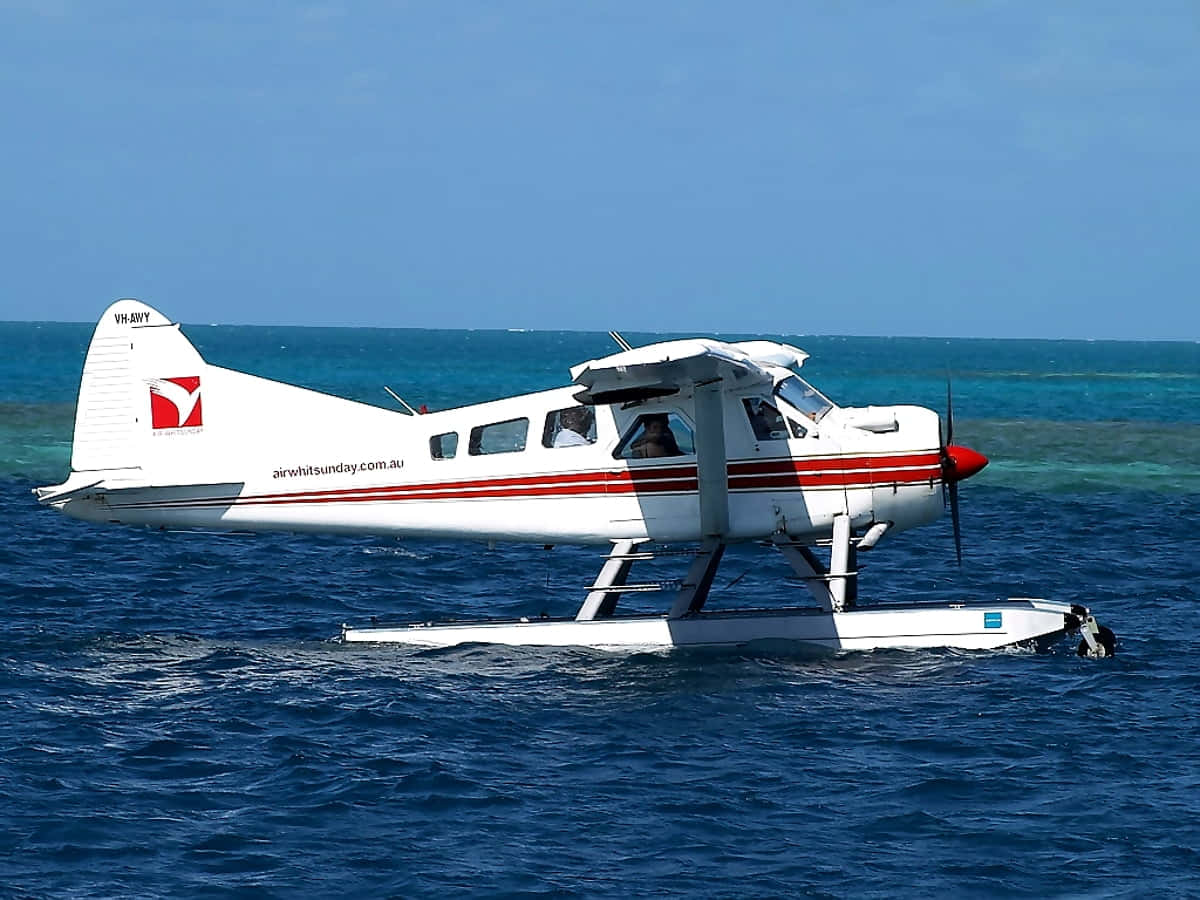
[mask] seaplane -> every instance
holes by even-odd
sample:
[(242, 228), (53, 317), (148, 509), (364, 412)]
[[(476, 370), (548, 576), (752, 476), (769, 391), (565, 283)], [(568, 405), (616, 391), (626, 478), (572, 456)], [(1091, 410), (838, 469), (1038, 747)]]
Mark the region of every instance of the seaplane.
[[(617, 353), (575, 365), (564, 387), (442, 410), (395, 409), (374, 406), (208, 364), (174, 323), (143, 302), (123, 298), (104, 311), (88, 347), (79, 388), (69, 477), (62, 484), (34, 489), (39, 502), (80, 520), (175, 530), (288, 531), (598, 546), (608, 552), (574, 616), (341, 626), (341, 640), (445, 647), (465, 643), (606, 648), (741, 647), (761, 642), (788, 642), (824, 651), (939, 648), (984, 649), (1049, 642), (1078, 631), (1082, 655), (1112, 655), (1116, 639), (1083, 605), (1015, 596), (989, 601), (859, 603), (859, 558), (893, 535), (937, 520), (948, 500), (960, 563), (958, 485), (988, 464), (983, 454), (953, 442), (953, 417), (915, 406), (839, 407), (799, 375), (808, 354), (795, 346), (766, 340), (728, 342), (699, 338), (632, 346), (614, 331)], [(751, 544), (785, 559), (795, 577), (792, 606), (732, 609), (705, 607), (724, 553), (733, 544)], [(634, 566), (679, 554), (679, 578), (632, 581)], [(618, 610), (621, 597), (664, 592), (658, 613)]]

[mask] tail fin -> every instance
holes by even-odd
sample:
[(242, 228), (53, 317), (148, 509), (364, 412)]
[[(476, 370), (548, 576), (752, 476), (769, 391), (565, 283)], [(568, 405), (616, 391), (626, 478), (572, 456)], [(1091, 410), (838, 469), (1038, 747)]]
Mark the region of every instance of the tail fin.
[(273, 471), (281, 454), (345, 449), (347, 439), (369, 440), (373, 435), (395, 435), (397, 425), (409, 418), (395, 412), (207, 364), (182, 332), (159, 312), (136, 300), (123, 299), (108, 308), (96, 327), (85, 361), (76, 415), (71, 478), (62, 490), (100, 480), (107, 486), (156, 486), (241, 482)]
[(170, 420), (175, 409), (198, 425), (202, 418), (199, 389), (204, 360), (174, 324), (157, 311), (134, 299), (122, 299), (112, 304), (101, 317), (94, 332), (84, 364), (77, 406), (71, 466), (76, 472), (137, 468), (140, 464), (142, 439), (147, 413), (152, 417), (151, 427)]

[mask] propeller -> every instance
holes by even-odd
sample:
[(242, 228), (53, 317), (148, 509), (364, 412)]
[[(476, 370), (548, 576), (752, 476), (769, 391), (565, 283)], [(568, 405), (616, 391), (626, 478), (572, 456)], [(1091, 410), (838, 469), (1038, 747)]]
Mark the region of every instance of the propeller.
[(957, 562), (961, 567), (962, 561), (962, 549), (958, 489), (958, 483), (976, 473), (988, 464), (988, 460), (983, 454), (966, 447), (953, 445), (953, 404), (951, 382), (948, 375), (947, 380), (946, 418), (946, 434), (943, 441), (940, 433), (941, 423), (939, 422), (940, 455), (943, 478), (944, 500), (950, 507)]

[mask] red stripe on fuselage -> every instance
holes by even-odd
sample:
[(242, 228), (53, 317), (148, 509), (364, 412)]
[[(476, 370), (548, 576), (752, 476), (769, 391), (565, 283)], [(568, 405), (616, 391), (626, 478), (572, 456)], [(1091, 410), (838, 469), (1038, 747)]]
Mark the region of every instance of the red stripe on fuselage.
[[(693, 464), (629, 469), (470, 479), (450, 481), (207, 498), (153, 501), (129, 504), (111, 504), (113, 508), (191, 508), (219, 506), (427, 500), (455, 500), (598, 495), (684, 493), (698, 491), (697, 468)], [(740, 491), (818, 487), (865, 488), (880, 484), (930, 482), (942, 479), (940, 458), (936, 451), (919, 454), (735, 461), (728, 464), (729, 489)]]
[(732, 461), (728, 467), (730, 476), (746, 474), (778, 474), (782, 472), (806, 473), (819, 471), (872, 470), (890, 470), (898, 468), (940, 466), (940, 456), (935, 450), (916, 454), (806, 458), (785, 458), (770, 460)]

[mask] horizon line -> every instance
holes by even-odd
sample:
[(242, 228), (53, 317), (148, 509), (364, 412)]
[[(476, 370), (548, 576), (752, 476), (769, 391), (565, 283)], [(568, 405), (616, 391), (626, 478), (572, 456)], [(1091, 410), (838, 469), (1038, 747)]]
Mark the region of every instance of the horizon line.
[[(894, 340), (1031, 341), (1051, 342), (1200, 344), (1200, 337), (1188, 338), (1152, 338), (1005, 336), (892, 334), (812, 333), (792, 333), (760, 331), (711, 330), (705, 333), (631, 328), (620, 328), (621, 333), (671, 337), (686, 335), (701, 337), (705, 335), (769, 335), (777, 337), (823, 338)], [(607, 335), (607, 329), (524, 327), (520, 326), (462, 327), (428, 326), (307, 324), (280, 322), (270, 324), (225, 322), (179, 322), (180, 327), (255, 328), (295, 328), (318, 329), (419, 331), (445, 331), (549, 334), (558, 333)], [(20, 320), (0, 319), (0, 325), (66, 325), (95, 327), (97, 321), (37, 320)]]

